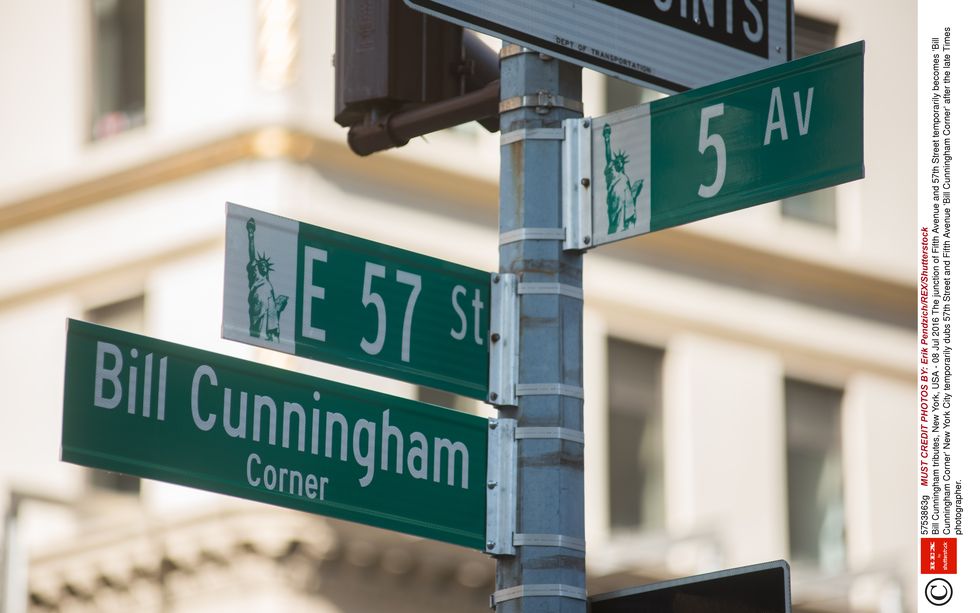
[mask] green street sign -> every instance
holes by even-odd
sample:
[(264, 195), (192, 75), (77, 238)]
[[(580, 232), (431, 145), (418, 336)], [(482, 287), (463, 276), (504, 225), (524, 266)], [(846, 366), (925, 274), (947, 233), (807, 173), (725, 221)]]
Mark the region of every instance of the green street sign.
[(68, 329), (61, 459), (69, 462), (183, 485), (413, 534), (482, 550), (485, 544), (488, 425), (487, 419), (95, 325), (69, 320)]
[(227, 208), (223, 322), (222, 337), (485, 400), (488, 394), (490, 273), (228, 203)]
[(863, 153), (863, 71), (864, 41), (589, 120), (590, 128), (583, 137), (591, 148), (591, 194), (571, 177), (579, 198), (591, 201), (591, 212), (581, 225), (591, 225), (591, 239), (578, 247), (593, 246), (682, 224), (862, 178), (864, 174)]

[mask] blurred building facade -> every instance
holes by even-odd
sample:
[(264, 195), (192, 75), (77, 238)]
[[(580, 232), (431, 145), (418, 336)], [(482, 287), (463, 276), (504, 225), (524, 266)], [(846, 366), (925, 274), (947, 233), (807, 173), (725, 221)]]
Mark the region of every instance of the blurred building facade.
[[(333, 121), (334, 2), (317, 0), (41, 0), (0, 7), (0, 262), (0, 374), (5, 402), (0, 410), (0, 498), (19, 591), (29, 611), (484, 611), (493, 585), (493, 561), (482, 554), (365, 527), (65, 464), (59, 461), (66, 317), (79, 318), (486, 415), (487, 406), (399, 383), (219, 340), (226, 200), (487, 270), (497, 270), (497, 135), (469, 125), (417, 139), (402, 149), (362, 159), (347, 151), (344, 133)], [(799, 54), (866, 38), (865, 116), (866, 180), (599, 248), (587, 254), (585, 266), (586, 512), (590, 593), (784, 557), (790, 562), (797, 610), (895, 613), (913, 609), (914, 567), (912, 426), (914, 325), (913, 47), (915, 6), (912, 2), (796, 0)], [(643, 92), (587, 70), (582, 75), (587, 116), (641, 102)]]

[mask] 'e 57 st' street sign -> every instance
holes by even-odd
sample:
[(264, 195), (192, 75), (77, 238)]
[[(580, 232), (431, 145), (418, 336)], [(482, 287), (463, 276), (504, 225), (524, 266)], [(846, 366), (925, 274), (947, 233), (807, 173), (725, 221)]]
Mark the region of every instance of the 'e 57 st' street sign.
[[(863, 68), (864, 46), (863, 41), (723, 82), (596, 118), (566, 120), (567, 130), (582, 129), (576, 142), (566, 138), (574, 162), (567, 163), (567, 202), (580, 203), (579, 227), (575, 227), (575, 213), (571, 212), (573, 233), (590, 240), (570, 247), (584, 248), (691, 222), (720, 214), (862, 178), (864, 174), (863, 137)], [(576, 180), (575, 171), (591, 174), (591, 181)]]
[(230, 339), (415, 383), (483, 400), (487, 398), (489, 370), (488, 334), (491, 274), (482, 271), (229, 203), (227, 207), (223, 321), (222, 336)]
[(413, 534), (477, 549), (484, 548), (486, 531), (487, 419), (78, 321), (68, 321), (62, 444), (63, 461), (155, 479)]
[(793, 5), (792, 0), (501, 0), (405, 0), (409, 6), (464, 26), (646, 86), (669, 92), (674, 92), (702, 86), (790, 60), (793, 47)]

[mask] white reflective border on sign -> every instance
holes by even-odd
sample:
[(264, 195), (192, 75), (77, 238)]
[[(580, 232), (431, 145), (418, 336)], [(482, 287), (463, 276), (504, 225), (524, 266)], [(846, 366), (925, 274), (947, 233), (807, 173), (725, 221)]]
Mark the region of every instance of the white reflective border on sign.
[[(296, 327), (298, 222), (227, 202), (226, 209), (226, 231), (222, 334), (224, 338), (295, 354), (295, 331)], [(249, 220), (254, 220), (253, 253), (250, 254)], [(282, 301), (286, 303), (280, 308), (276, 305)]]

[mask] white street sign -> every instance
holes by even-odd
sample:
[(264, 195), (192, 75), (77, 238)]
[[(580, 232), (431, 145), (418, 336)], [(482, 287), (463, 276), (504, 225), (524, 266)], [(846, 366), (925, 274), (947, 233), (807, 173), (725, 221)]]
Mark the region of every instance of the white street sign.
[(671, 93), (699, 87), (790, 60), (793, 34), (793, 0), (485, 0), (405, 0), (408, 5), (452, 22), (648, 87)]

